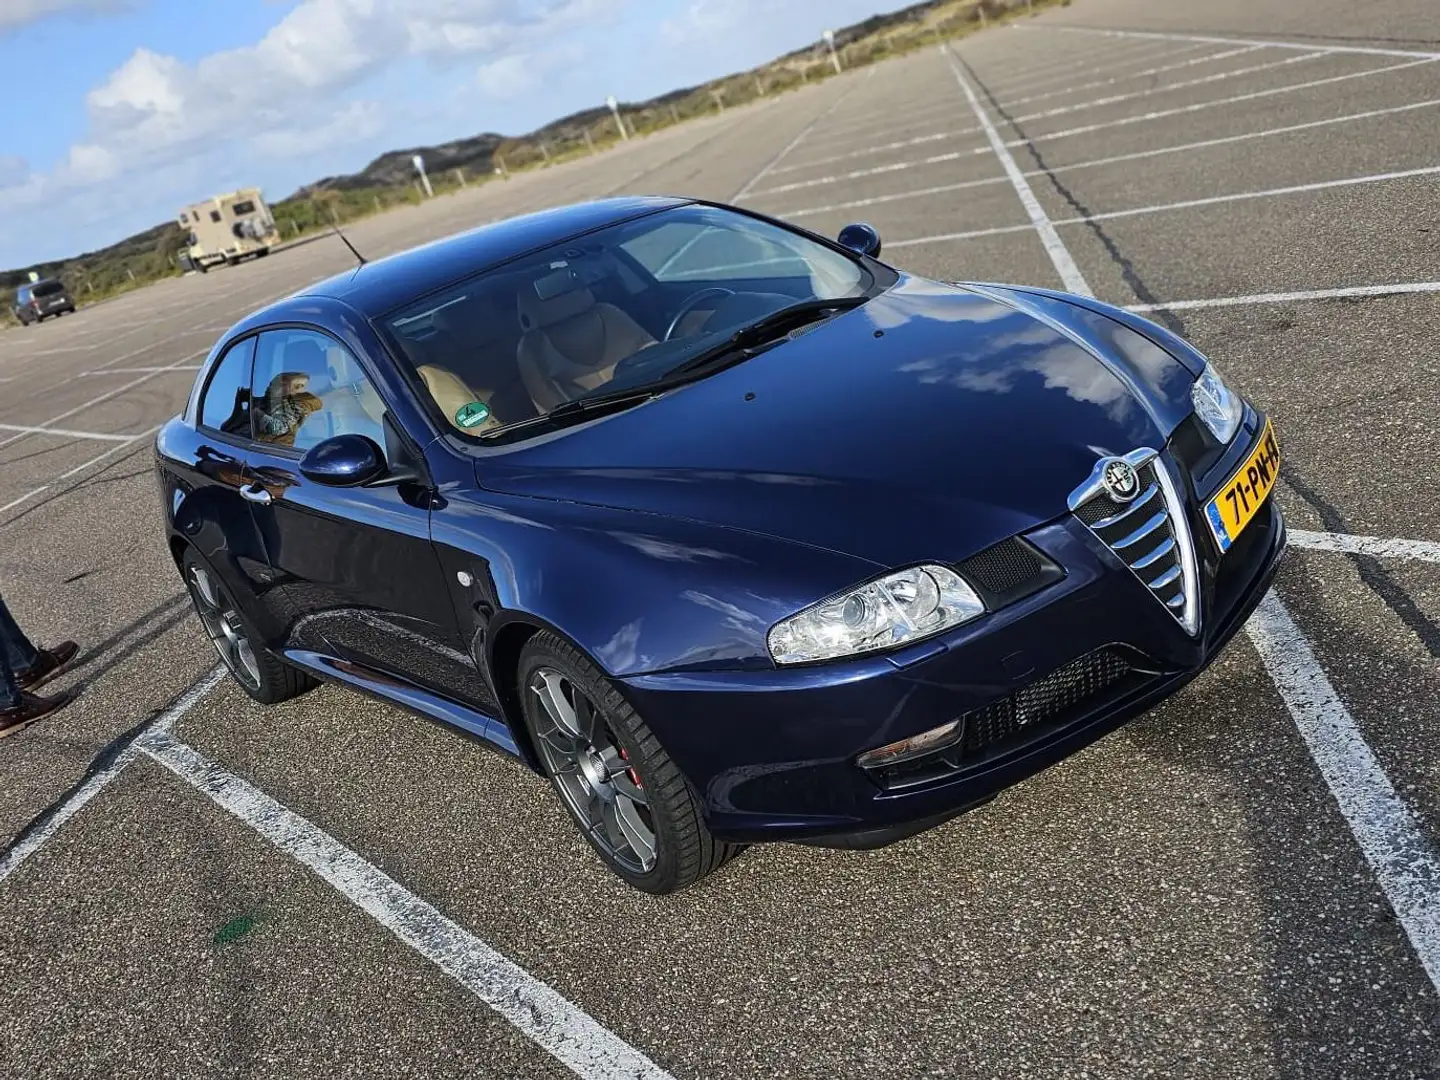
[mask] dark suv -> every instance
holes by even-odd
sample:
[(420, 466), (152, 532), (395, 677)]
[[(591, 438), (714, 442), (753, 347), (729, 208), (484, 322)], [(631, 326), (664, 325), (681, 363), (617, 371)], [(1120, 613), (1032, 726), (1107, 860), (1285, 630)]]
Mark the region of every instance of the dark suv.
[(13, 313), (24, 326), (41, 320), (48, 316), (74, 312), (76, 308), (75, 301), (66, 286), (59, 279), (45, 279), (40, 281), (22, 285), (17, 289), (12, 306)]

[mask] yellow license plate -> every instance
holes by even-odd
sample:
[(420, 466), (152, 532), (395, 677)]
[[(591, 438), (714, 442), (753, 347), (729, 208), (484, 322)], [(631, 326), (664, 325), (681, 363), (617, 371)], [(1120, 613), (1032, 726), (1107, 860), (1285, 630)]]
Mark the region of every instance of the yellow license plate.
[(1279, 477), (1280, 457), (1278, 442), (1268, 419), (1263, 434), (1254, 451), (1222, 487), (1217, 495), (1206, 507), (1206, 516), (1221, 553), (1226, 552), (1260, 509)]

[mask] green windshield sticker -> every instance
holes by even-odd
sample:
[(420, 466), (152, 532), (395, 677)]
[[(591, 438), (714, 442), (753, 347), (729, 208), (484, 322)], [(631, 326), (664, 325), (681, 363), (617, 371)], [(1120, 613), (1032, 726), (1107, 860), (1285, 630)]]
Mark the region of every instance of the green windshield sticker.
[(484, 423), (490, 417), (490, 409), (486, 404), (477, 401), (468, 403), (459, 408), (455, 414), (455, 421), (462, 428), (474, 428)]

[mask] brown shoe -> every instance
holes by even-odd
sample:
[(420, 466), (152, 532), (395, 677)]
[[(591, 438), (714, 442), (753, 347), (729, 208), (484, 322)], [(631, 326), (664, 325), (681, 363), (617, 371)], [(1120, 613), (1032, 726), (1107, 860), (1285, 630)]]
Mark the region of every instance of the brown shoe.
[(67, 694), (45, 697), (22, 692), (20, 704), (13, 708), (0, 710), (0, 738), (15, 734), (37, 721), (62, 708), (73, 700), (75, 695)]
[(65, 641), (51, 649), (39, 649), (34, 663), (22, 673), (17, 673), (17, 680), (22, 691), (32, 691), (62, 672), (79, 655), (79, 647), (74, 641)]

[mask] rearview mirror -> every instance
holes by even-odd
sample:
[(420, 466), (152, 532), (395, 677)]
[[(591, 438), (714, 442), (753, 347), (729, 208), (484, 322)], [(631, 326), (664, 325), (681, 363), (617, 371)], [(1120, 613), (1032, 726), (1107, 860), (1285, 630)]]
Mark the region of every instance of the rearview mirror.
[(329, 438), (315, 445), (302, 458), (299, 467), (301, 474), (309, 480), (330, 486), (349, 487), (369, 483), (386, 473), (386, 462), (380, 447), (368, 437), (356, 434), (344, 434)]
[(852, 223), (842, 228), (837, 238), (839, 244), (859, 254), (873, 258), (878, 258), (881, 252), (882, 244), (881, 238), (877, 230), (867, 223)]

